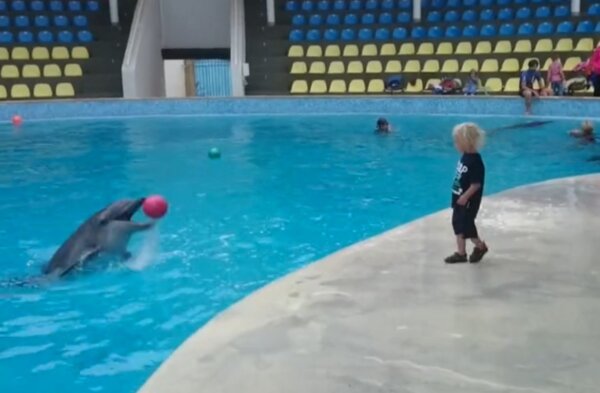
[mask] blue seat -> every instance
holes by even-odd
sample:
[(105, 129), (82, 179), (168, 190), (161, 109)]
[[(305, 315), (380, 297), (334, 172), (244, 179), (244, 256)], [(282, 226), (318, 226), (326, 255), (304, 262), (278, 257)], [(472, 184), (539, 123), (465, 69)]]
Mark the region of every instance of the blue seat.
[(436, 26), (433, 26), (428, 29), (427, 37), (430, 38), (435, 39), (443, 37), (444, 33), (444, 32), (440, 27)]
[(448, 38), (455, 38), (460, 37), (461, 33), (460, 29), (456, 26), (450, 26), (446, 28), (445, 35)]
[(67, 30), (63, 30), (59, 32), (57, 38), (59, 43), (71, 43), (75, 40), (74, 39), (73, 33)]
[(406, 28), (402, 27), (398, 27), (394, 29), (392, 33), (392, 38), (395, 40), (405, 40), (408, 36), (408, 32)]
[(480, 0), (480, 3), (479, 3), (481, 7), (490, 7), (494, 5), (494, 0)]
[(73, 18), (73, 24), (78, 27), (87, 27), (88, 25), (88, 20), (86, 16), (84, 15), (78, 15)]
[(78, 12), (82, 11), (81, 2), (77, 0), (70, 0), (68, 3), (68, 10), (72, 12)]
[(355, 11), (361, 10), (362, 6), (362, 4), (360, 0), (351, 0), (349, 4), (349, 9)]
[(375, 10), (378, 8), (378, 4), (377, 0), (366, 0), (365, 5), (365, 9), (368, 10)]
[(327, 41), (337, 41), (339, 38), (339, 33), (337, 29), (327, 29), (324, 34), (324, 39)]
[(323, 23), (323, 19), (321, 15), (319, 14), (314, 14), (309, 17), (309, 25), (314, 26), (318, 26), (322, 24)]
[(346, 14), (344, 18), (344, 24), (349, 25), (355, 25), (358, 23), (358, 19), (356, 15), (354, 14)]
[(416, 26), (418, 27), (414, 27), (411, 32), (411, 37), (414, 39), (421, 39), (425, 37), (426, 36), (426, 32), (425, 28), (421, 26)]
[(341, 37), (343, 41), (351, 41), (355, 40), (355, 31), (352, 29), (347, 28), (342, 31)]
[(596, 33), (600, 33), (600, 23), (599, 21), (596, 25), (594, 32)]
[(321, 34), (319, 30), (315, 29), (310, 29), (306, 34), (306, 40), (310, 42), (314, 42), (322, 40), (321, 39)]
[(478, 30), (476, 26), (472, 25), (468, 25), (463, 28), (462, 35), (465, 37), (476, 37), (478, 34)]
[(313, 6), (314, 8), (313, 2), (309, 0), (304, 0), (301, 4), (301, 9), (304, 11), (313, 11)]
[(519, 19), (529, 19), (531, 16), (531, 9), (527, 7), (522, 7), (520, 8), (519, 8), (516, 14), (516, 18)]
[(431, 0), (431, 5), (429, 5), (433, 8), (441, 8), (445, 7), (446, 0)]
[(390, 10), (394, 9), (394, 0), (382, 0), (381, 4), (381, 8), (384, 10)]
[(495, 26), (490, 24), (487, 24), (482, 26), (480, 31), (480, 35), (484, 37), (492, 37), (496, 35), (496, 30)]
[(88, 0), (86, 4), (86, 8), (88, 11), (95, 12), (99, 11), (100, 8), (99, 3), (98, 1), (94, 0)]
[(400, 12), (397, 16), (396, 21), (398, 22), (396, 23), (403, 24), (410, 23), (412, 18), (411, 19), (411, 15), (407, 12)]
[(54, 37), (52, 33), (47, 30), (43, 30), (38, 32), (37, 37), (37, 41), (41, 43), (46, 43), (46, 44), (54, 42)]
[(336, 11), (342, 11), (346, 9), (346, 4), (345, 0), (336, 0), (333, 4), (333, 9)]
[(57, 15), (53, 18), (53, 22), (55, 26), (60, 27), (64, 27), (68, 26), (68, 19), (66, 16), (62, 15)]
[(27, 27), (29, 26), (30, 22), (28, 17), (24, 15), (20, 15), (16, 17), (15, 16), (14, 22), (15, 26), (22, 28)]
[(511, 4), (511, 0), (497, 0), (497, 5), (502, 7), (509, 6)]
[(22, 12), (26, 11), (26, 6), (24, 1), (22, 0), (13, 0), (11, 4), (11, 7), (13, 11), (18, 12)]
[(30, 9), (35, 12), (39, 12), (44, 11), (45, 7), (44, 2), (40, 0), (35, 0), (30, 3)]
[(378, 19), (379, 24), (390, 24), (394, 21), (393, 20), (392, 14), (388, 13), (389, 12), (384, 12), (379, 15), (379, 21)]
[(468, 8), (477, 6), (477, 0), (463, 0), (462, 3), (465, 8)]
[(588, 9), (588, 15), (593, 16), (600, 16), (600, 3), (596, 3), (591, 5), (590, 5)]
[(34, 25), (39, 28), (44, 28), (49, 27), (50, 23), (49, 18), (45, 15), (37, 15), (34, 20)]
[(498, 19), (502, 21), (505, 21), (512, 20), (514, 17), (512, 8), (504, 8), (500, 10), (498, 14)]
[(438, 11), (432, 11), (428, 13), (427, 18), (427, 22), (432, 23), (437, 23), (441, 21), (442, 19), (441, 13)]
[(464, 11), (462, 15), (462, 21), (465, 22), (471, 23), (476, 21), (477, 19), (477, 14), (472, 10), (466, 10), (468, 11)]
[(530, 23), (524, 23), (520, 25), (517, 32), (518, 35), (530, 35), (534, 34), (535, 30), (533, 25)]
[(302, 14), (295, 14), (292, 18), (292, 25), (297, 26), (301, 26), (305, 24), (306, 23), (305, 16)]
[(370, 25), (375, 23), (375, 18), (374, 14), (368, 13), (366, 13), (362, 15), (361, 19), (361, 23), (364, 25)]
[(328, 25), (339, 25), (341, 24), (341, 20), (338, 14), (329, 14), (326, 19), (327, 26)]
[(576, 31), (578, 33), (590, 33), (594, 30), (594, 26), (592, 22), (588, 20), (584, 20), (586, 21), (580, 21), (577, 26)]
[(289, 41), (294, 42), (300, 42), (304, 40), (304, 35), (303, 31), (298, 29), (293, 29), (295, 30), (291, 30), (288, 37)]
[(481, 11), (479, 18), (482, 21), (490, 21), (494, 20), (495, 17), (494, 12), (492, 9), (485, 9)]
[(568, 17), (570, 12), (568, 7), (564, 6), (559, 6), (557, 7), (556, 7), (554, 12), (554, 16), (560, 18)]
[(453, 23), (458, 21), (459, 19), (459, 14), (457, 11), (453, 10), (446, 12), (444, 16), (444, 22), (449, 23)]
[(4, 0), (0, 0), (0, 12), (2, 12), (6, 11), (7, 8), (6, 3)]
[(546, 6), (542, 6), (537, 8), (535, 13), (535, 17), (538, 18), (542, 19), (549, 18), (551, 15), (550, 8)]
[(368, 28), (363, 28), (359, 30), (358, 35), (358, 39), (362, 41), (369, 41), (373, 39), (373, 33), (372, 29)]
[(4, 15), (0, 15), (0, 28), (6, 28), (10, 26), (10, 19), (8, 16)]
[(289, 12), (293, 12), (297, 10), (298, 9), (298, 5), (297, 2), (288, 0), (285, 5), (285, 10)]
[(317, 9), (320, 11), (328, 11), (330, 7), (330, 5), (329, 1), (325, 0), (320, 0), (317, 4)]
[(514, 0), (515, 5), (524, 5), (528, 4), (529, 0)]
[(515, 26), (511, 23), (505, 23), (503, 24), (502, 24), (499, 30), (499, 35), (502, 36), (506, 37), (507, 36), (511, 36), (515, 34)]
[(50, 11), (55, 12), (62, 12), (64, 9), (62, 1), (58, 0), (52, 0), (50, 3)]
[(570, 21), (562, 21), (557, 27), (556, 33), (561, 34), (569, 34), (573, 32), (574, 31), (574, 27), (572, 22)]
[(13, 43), (13, 33), (9, 31), (1, 31), (0, 34), (0, 44), (8, 44)]
[(381, 41), (386, 41), (390, 39), (390, 33), (388, 29), (386, 28), (378, 28), (375, 33), (375, 39)]
[(34, 41), (34, 36), (32, 32), (27, 30), (23, 30), (18, 33), (18, 41), (21, 43), (33, 43)]
[(545, 0), (531, 0), (532, 3), (537, 4), (543, 4)]
[(461, 0), (447, 0), (447, 2), (446, 7), (451, 8), (457, 8), (461, 6)]
[(411, 9), (412, 7), (412, 0), (399, 0), (398, 3), (398, 8), (406, 10), (407, 9)]

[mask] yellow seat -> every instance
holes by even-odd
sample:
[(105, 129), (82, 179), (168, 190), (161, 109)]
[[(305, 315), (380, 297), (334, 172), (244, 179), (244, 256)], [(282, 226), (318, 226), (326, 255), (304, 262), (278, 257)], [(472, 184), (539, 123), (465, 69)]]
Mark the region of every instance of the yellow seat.
[(398, 60), (390, 60), (386, 63), (385, 72), (386, 73), (398, 73), (402, 71), (401, 62)]
[(545, 87), (545, 82), (544, 84), (543, 78), (539, 83), (538, 80), (534, 80), (533, 83), (533, 89), (535, 90), (539, 90)]
[(498, 61), (497, 59), (486, 59), (482, 64), (480, 71), (481, 72), (498, 72), (499, 68)]
[(434, 47), (433, 43), (422, 43), (421, 45), (420, 43), (417, 53), (419, 55), (430, 55), (434, 54)]
[(44, 47), (34, 47), (32, 51), (32, 59), (35, 60), (46, 60), (50, 59), (50, 54), (48, 48)]
[(364, 44), (362, 48), (362, 56), (377, 56), (378, 50), (377, 52), (377, 48), (375, 44)]
[(421, 93), (423, 90), (423, 83), (421, 79), (415, 79), (412, 83), (408, 83), (406, 89), (404, 90), (408, 93)]
[(29, 87), (25, 84), (16, 84), (11, 87), (11, 98), (16, 99), (23, 99), (30, 98), (31, 95)]
[(330, 84), (329, 89), (329, 93), (334, 94), (342, 94), (346, 93), (347, 89), (346, 82), (343, 80), (333, 80)]
[(374, 79), (370, 80), (368, 85), (367, 92), (370, 93), (383, 93), (385, 90), (385, 85), (382, 79)]
[(490, 78), (486, 80), (485, 85), (485, 91), (488, 92), (494, 93), (501, 92), (502, 90), (502, 82), (500, 78)]
[(466, 42), (462, 41), (464, 42), (459, 42), (459, 43), (456, 48), (455, 54), (459, 54), (462, 55), (467, 54), (471, 54), (472, 52), (472, 46), (471, 42)]
[[(292, 65), (290, 72), (290, 74), (306, 74), (307, 72), (307, 66), (305, 62), (301, 61), (295, 61)], [(66, 74), (66, 69), (65, 72)]]
[(528, 69), (528, 65), (529, 61), (533, 60), (537, 60), (539, 64), (539, 59), (535, 57), (529, 57), (525, 59), (522, 64), (521, 71), (524, 71)]
[(309, 70), (309, 74), (325, 74), (326, 72), (326, 66), (324, 62), (320, 61), (316, 61), (311, 63)]
[(311, 84), (309, 92), (311, 94), (322, 94), (327, 92), (327, 86), (325, 81), (323, 80), (314, 80)]
[(552, 58), (547, 58), (544, 64), (541, 69), (543, 71), (547, 71), (549, 68), (552, 62), (553, 62)]
[(515, 73), (519, 71), (519, 61), (515, 58), (510, 58), (504, 60), (501, 67), (500, 72), (508, 72)]
[(422, 72), (439, 72), (440, 70), (440, 65), (438, 60), (434, 59), (428, 59), (430, 60), (426, 60), (423, 67)]
[(364, 70), (362, 62), (360, 61), (355, 60), (348, 63), (347, 71), (345, 71), (349, 74), (360, 74), (364, 72)]
[(512, 45), (510, 41), (506, 40), (501, 40), (497, 42), (495, 46), (494, 53), (498, 54), (505, 53), (511, 53), (512, 51)]
[(344, 57), (355, 57), (359, 56), (359, 50), (357, 45), (351, 44), (349, 44), (344, 47), (343, 54)]
[(339, 46), (340, 45), (331, 44), (333, 45), (328, 45), (325, 50), (325, 57), (340, 57), (341, 55), (341, 50)]
[(557, 52), (572, 52), (573, 50), (573, 42), (571, 38), (562, 38), (557, 42), (555, 50)]
[(344, 74), (345, 72), (345, 67), (343, 62), (341, 61), (333, 61), (329, 64), (328, 73), (329, 74)]
[(366, 69), (366, 73), (374, 74), (383, 72), (383, 68), (382, 63), (378, 60), (372, 60), (367, 63)]
[(12, 60), (29, 60), (30, 58), (30, 54), (28, 48), (24, 47), (14, 47), (11, 52), (11, 56)]
[(364, 80), (360, 79), (355, 79), (350, 82), (348, 89), (348, 93), (365, 93), (366, 89), (365, 83)]
[(33, 95), (36, 98), (51, 98), (53, 94), (52, 89), (50, 85), (46, 83), (39, 83), (34, 86)]
[(311, 45), (307, 48), (306, 57), (309, 57), (314, 58), (321, 57), (323, 55), (321, 46), (317, 45)]
[(418, 60), (410, 60), (405, 63), (404, 70), (405, 73), (416, 73), (421, 72), (421, 68), (420, 63)]
[(441, 81), (439, 78), (431, 78), (433, 79), (429, 79), (425, 84), (425, 89), (428, 90), (433, 90), (437, 84), (438, 85), (439, 85)]
[(56, 64), (48, 64), (44, 66), (43, 71), (43, 76), (46, 77), (53, 77), (51, 78), (57, 77), (61, 77), (62, 73), (60, 67)]
[(579, 57), (569, 57), (565, 62), (563, 68), (566, 71), (572, 71), (578, 64), (582, 62), (581, 58)]
[(492, 53), (492, 47), (490, 42), (488, 41), (479, 41), (477, 45), (474, 52), (476, 54), (488, 54)]
[(72, 48), (71, 53), (71, 57), (74, 59), (89, 59), (90, 55), (88, 49), (85, 47), (80, 46), (76, 46)]
[(65, 77), (80, 77), (84, 74), (83, 73), (81, 66), (78, 64), (71, 63), (66, 65), (64, 69), (64, 73)]
[(300, 57), (304, 57), (304, 50), (302, 46), (298, 45), (293, 45), (289, 47), (288, 52), (288, 57), (295, 58)]
[(461, 69), (462, 74), (463, 73), (467, 73), (473, 71), (471, 70), (479, 71), (479, 65), (478, 60), (474, 59), (468, 59), (463, 62)]
[(506, 81), (506, 83), (504, 87), (504, 92), (511, 93), (515, 93), (520, 91), (521, 90), (520, 85), (520, 78), (511, 78)]
[(443, 64), (441, 71), (443, 73), (457, 73), (459, 70), (459, 64), (457, 60), (455, 59), (447, 59)]
[(536, 46), (535, 44), (534, 52), (552, 52), (553, 50), (553, 44), (551, 39), (541, 39), (537, 41)]
[(581, 38), (578, 42), (576, 47), (573, 51), (580, 52), (589, 52), (593, 51), (594, 47), (593, 39), (589, 38)]
[(67, 48), (65, 47), (53, 47), (51, 53), (51, 58), (57, 60), (62, 60), (69, 59), (69, 52)]
[(443, 42), (438, 45), (436, 52), (437, 55), (451, 55), (453, 52), (453, 48), (452, 43), (448, 42)]
[(0, 47), (0, 61), (4, 61), (9, 60), (9, 53), (7, 49), (3, 47)]
[(8, 95), (5, 86), (1, 85), (0, 86), (0, 100), (4, 100), (7, 99)]
[(392, 43), (386, 43), (381, 46), (380, 52), (380, 56), (395, 56), (396, 54), (396, 48), (394, 44)]
[(3, 65), (0, 71), (0, 78), (5, 79), (15, 79), (20, 77), (19, 70), (16, 65)]
[(402, 44), (399, 50), (399, 55), (414, 55), (415, 53), (415, 47), (414, 43), (406, 43)]
[(532, 51), (532, 45), (530, 40), (520, 40), (516, 42), (514, 50), (514, 53), (531, 53)]
[(61, 83), (58, 83), (56, 87), (56, 96), (59, 97), (73, 97), (75, 94), (74, 88), (72, 84), (70, 83), (65, 82)]
[(22, 73), (22, 77), (25, 78), (40, 78), (41, 76), (41, 72), (39, 66), (34, 64), (28, 64), (23, 66)]
[(304, 80), (294, 80), (292, 84), (290, 89), (290, 93), (293, 94), (306, 94), (308, 91), (308, 85), (306, 81)]

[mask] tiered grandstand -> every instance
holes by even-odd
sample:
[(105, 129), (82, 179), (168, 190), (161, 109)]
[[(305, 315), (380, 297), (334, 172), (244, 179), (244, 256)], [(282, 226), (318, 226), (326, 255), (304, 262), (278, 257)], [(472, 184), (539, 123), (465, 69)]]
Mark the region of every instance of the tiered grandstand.
[[(600, 36), (600, 4), (583, 2), (582, 15), (575, 17), (571, 15), (568, 1), (559, 0), (423, 0), (422, 22), (416, 23), (412, 20), (412, 0), (291, 0), (279, 3), (276, 27), (265, 27), (263, 23), (247, 20), (248, 57), (252, 71), (247, 92), (251, 94), (306, 94), (383, 93), (386, 79), (393, 75), (401, 75), (410, 82), (405, 92), (422, 93), (427, 85), (437, 83), (443, 77), (455, 77), (464, 80), (471, 70), (478, 70), (488, 93), (516, 94), (519, 90), (519, 73), (531, 58), (537, 58), (546, 71), (553, 53), (559, 53), (568, 77), (574, 76), (573, 68), (590, 55)], [(246, 0), (246, 8), (257, 5), (251, 0)]]

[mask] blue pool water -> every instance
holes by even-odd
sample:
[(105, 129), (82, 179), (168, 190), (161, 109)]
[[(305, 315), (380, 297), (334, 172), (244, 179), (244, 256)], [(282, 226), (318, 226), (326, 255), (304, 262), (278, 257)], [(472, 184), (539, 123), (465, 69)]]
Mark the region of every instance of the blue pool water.
[[(0, 124), (0, 280), (36, 275), (55, 249), (87, 216), (113, 199), (161, 193), (171, 202), (170, 212), (159, 226), (160, 246), (144, 270), (132, 270), (116, 262), (90, 268), (43, 288), (0, 287), (0, 391), (4, 393), (37, 391), (43, 386), (44, 392), (134, 392), (167, 356), (192, 332), (235, 301), (282, 275), (352, 243), (448, 206), (451, 183), (457, 159), (450, 136), (452, 126), (465, 118), (389, 116), (398, 132), (384, 138), (372, 135), (374, 117), (367, 116), (281, 117), (272, 118), (250, 117), (201, 117), (49, 122), (29, 123), (17, 130)], [(537, 128), (490, 133), (484, 153), (488, 172), (486, 194), (535, 181), (599, 171), (600, 163), (586, 160), (600, 151), (597, 146), (581, 146), (565, 134), (578, 123), (564, 119)], [(485, 117), (478, 120), (485, 129), (510, 124), (518, 119)], [(210, 161), (205, 154), (214, 145), (224, 152), (221, 160)], [(140, 235), (131, 246), (138, 251), (149, 243)]]

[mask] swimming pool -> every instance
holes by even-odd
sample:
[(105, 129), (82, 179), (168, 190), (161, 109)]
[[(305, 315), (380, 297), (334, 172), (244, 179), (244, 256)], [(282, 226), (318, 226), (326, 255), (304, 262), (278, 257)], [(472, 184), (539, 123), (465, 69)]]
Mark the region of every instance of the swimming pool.
[[(131, 270), (118, 263), (91, 268), (46, 288), (0, 288), (0, 392), (35, 391), (34, 386), (45, 386), (45, 392), (133, 392), (186, 337), (221, 310), (270, 281), (351, 243), (448, 206), (451, 182), (457, 159), (449, 134), (452, 126), (466, 117), (388, 116), (398, 132), (384, 138), (372, 135), (374, 116), (356, 115), (278, 117), (244, 116), (218, 117), (175, 117), (29, 122), (19, 129), (0, 124), (0, 253), (3, 257), (0, 279), (35, 275), (60, 243), (90, 214), (113, 199), (161, 193), (171, 202), (170, 212), (160, 225), (160, 248), (144, 270)], [(556, 120), (538, 128), (491, 132), (483, 154), (488, 168), (486, 194), (537, 181), (599, 171), (600, 162), (587, 160), (600, 154), (599, 147), (578, 145), (565, 134), (578, 123), (574, 120)], [(476, 120), (489, 129), (519, 121), (505, 117), (483, 117)], [(223, 153), (221, 160), (208, 160), (206, 151), (216, 145)], [(143, 238), (138, 237), (131, 248), (142, 248)]]

